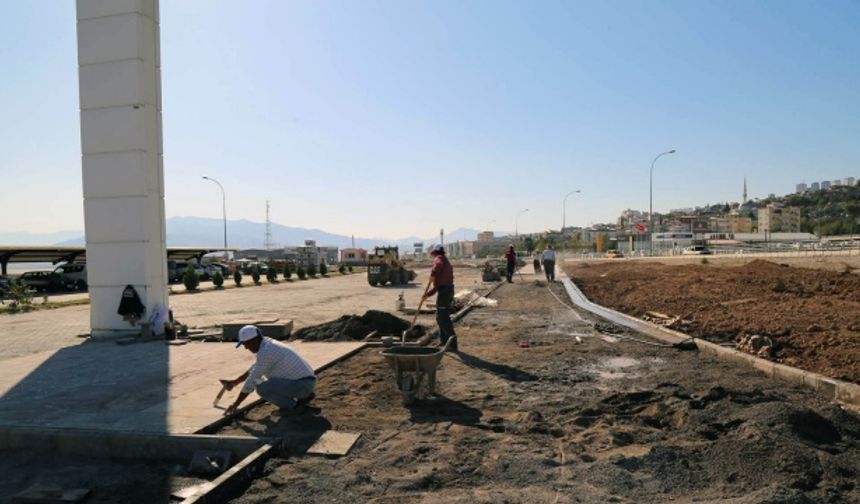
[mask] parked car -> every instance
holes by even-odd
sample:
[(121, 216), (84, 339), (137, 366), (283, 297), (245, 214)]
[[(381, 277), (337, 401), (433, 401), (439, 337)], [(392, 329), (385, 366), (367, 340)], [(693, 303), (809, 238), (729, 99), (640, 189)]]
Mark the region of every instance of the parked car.
[(624, 258), (624, 254), (621, 251), (617, 250), (608, 250), (606, 254), (606, 258), (613, 259)]
[(264, 263), (260, 262), (249, 262), (243, 264), (242, 269), (243, 274), (251, 275), (255, 266), (259, 269), (259, 272), (261, 276), (265, 277), (268, 270), (268, 265)]
[(172, 283), (173, 282), (179, 282), (186, 270), (188, 265), (185, 261), (181, 261), (169, 260), (167, 265), (168, 267), (168, 281)]
[(87, 275), (86, 266), (82, 264), (64, 264), (54, 269), (54, 273), (60, 276), (60, 281), (62, 286), (67, 289), (85, 291), (87, 290)]
[(61, 276), (52, 271), (33, 271), (23, 273), (17, 280), (28, 287), (37, 291), (46, 292), (59, 290), (61, 283)]
[(682, 251), (682, 255), (712, 255), (713, 251), (705, 246), (703, 245), (694, 245), (684, 248)]

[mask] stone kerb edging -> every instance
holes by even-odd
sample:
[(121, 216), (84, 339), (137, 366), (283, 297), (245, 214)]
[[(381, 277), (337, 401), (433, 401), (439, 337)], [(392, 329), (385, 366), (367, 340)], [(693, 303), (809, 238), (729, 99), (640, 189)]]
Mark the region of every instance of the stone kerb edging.
[(772, 378), (811, 388), (826, 399), (835, 400), (860, 407), (860, 385), (828, 377), (820, 374), (773, 362), (735, 349), (722, 346), (644, 321), (591, 302), (562, 270), (559, 275), (572, 302), (577, 306), (613, 322), (667, 343), (677, 343), (684, 340), (692, 339), (701, 351), (727, 361), (749, 366), (762, 372)]

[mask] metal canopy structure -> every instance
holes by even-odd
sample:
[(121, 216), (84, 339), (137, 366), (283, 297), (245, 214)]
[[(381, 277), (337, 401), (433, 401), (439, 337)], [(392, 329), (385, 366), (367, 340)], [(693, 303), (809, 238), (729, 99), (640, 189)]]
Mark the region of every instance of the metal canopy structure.
[[(4, 277), (7, 273), (7, 264), (12, 263), (49, 263), (53, 264), (64, 263), (86, 264), (86, 247), (54, 246), (0, 246), (0, 272)], [(173, 260), (186, 261), (194, 258), (199, 262), (202, 257), (210, 253), (225, 252), (224, 248), (168, 247), (167, 252), (167, 260)], [(238, 249), (228, 249), (227, 252), (236, 252)]]

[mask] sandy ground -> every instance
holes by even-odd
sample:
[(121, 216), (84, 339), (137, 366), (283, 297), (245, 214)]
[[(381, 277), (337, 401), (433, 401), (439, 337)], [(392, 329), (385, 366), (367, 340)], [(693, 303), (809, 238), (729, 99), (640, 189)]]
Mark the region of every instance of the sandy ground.
[[(408, 407), (402, 404), (392, 373), (374, 348), (321, 373), (316, 398), (307, 410), (282, 415), (264, 404), (224, 429), (222, 433), (284, 436), (287, 448), (235, 502), (457, 502), (636, 503), (691, 502), (748, 504), (860, 502), (856, 481), (860, 452), (860, 420), (806, 391), (764, 377), (753, 371), (682, 351), (629, 341), (594, 332), (587, 317), (561, 305), (545, 286), (530, 280), (498, 289), (499, 307), (475, 310), (458, 325), (461, 353), (446, 356), (439, 371), (437, 396)], [(307, 446), (327, 428), (363, 434), (351, 454), (337, 460), (303, 455)]]
[(685, 321), (678, 329), (694, 336), (721, 342), (733, 342), (752, 335), (766, 336), (776, 343), (770, 357), (780, 362), (845, 380), (860, 381), (860, 276), (852, 273), (854, 266), (832, 262), (796, 262), (802, 266), (818, 265), (826, 268), (809, 268), (758, 260), (741, 265), (703, 264), (699, 263), (684, 264), (628, 261), (592, 263), (583, 262), (566, 265), (565, 269), (588, 297), (595, 302), (638, 317), (652, 311), (680, 317)]

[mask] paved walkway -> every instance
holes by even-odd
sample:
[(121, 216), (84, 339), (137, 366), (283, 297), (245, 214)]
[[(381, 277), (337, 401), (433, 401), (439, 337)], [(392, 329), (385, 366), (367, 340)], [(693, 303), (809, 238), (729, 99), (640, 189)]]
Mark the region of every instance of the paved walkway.
[[(230, 343), (191, 343), (177, 347), (158, 341), (124, 346), (108, 342), (94, 342), (4, 361), (0, 379), (0, 436), (4, 427), (46, 427), (184, 434), (194, 433), (220, 419), (224, 410), (236, 397), (238, 389), (227, 392), (218, 406), (213, 406), (213, 399), (221, 388), (218, 378), (234, 378), (247, 370), (254, 361), (253, 354)], [(290, 345), (317, 370), (362, 347), (363, 343), (344, 342), (296, 343)], [(259, 398), (253, 392), (245, 404)]]
[[(427, 278), (428, 270), (419, 270), (416, 282), (409, 286), (379, 288), (368, 286), (365, 273), (311, 280), (287, 282), (171, 296), (170, 303), (177, 319), (191, 327), (208, 328), (230, 321), (249, 321), (279, 318), (283, 320), (291, 319), (295, 320), (295, 329), (331, 320), (345, 314), (361, 314), (370, 309), (394, 312), (396, 300), (400, 292), (404, 293), (407, 307), (417, 306)], [(80, 305), (49, 310), (11, 315), (0, 315), (0, 360), (76, 345), (87, 339), (77, 336), (89, 333), (89, 305)], [(472, 268), (458, 268), (455, 272), (457, 289), (481, 287), (480, 270)], [(419, 322), (433, 324), (433, 315), (421, 315)]]

